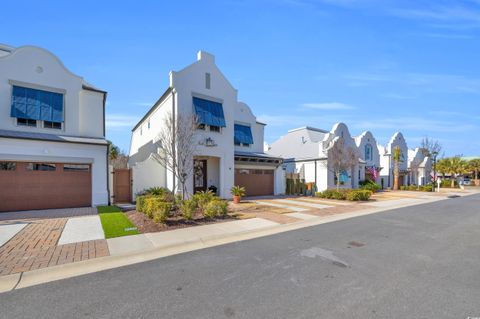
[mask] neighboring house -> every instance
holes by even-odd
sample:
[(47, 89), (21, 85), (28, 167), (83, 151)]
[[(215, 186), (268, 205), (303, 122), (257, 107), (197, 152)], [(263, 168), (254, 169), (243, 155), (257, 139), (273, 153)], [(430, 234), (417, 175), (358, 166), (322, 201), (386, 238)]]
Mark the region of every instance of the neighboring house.
[(154, 154), (160, 151), (156, 143), (166, 116), (173, 114), (196, 117), (198, 126), (195, 136), (196, 151), (193, 159), (194, 171), (187, 181), (187, 193), (207, 190), (213, 185), (217, 190), (217, 194), (223, 198), (231, 198), (230, 189), (233, 185), (245, 186), (247, 195), (271, 195), (284, 193), (285, 181), (281, 158), (270, 156), (264, 153), (264, 124), (257, 121), (248, 105), (238, 101), (237, 91), (216, 66), (214, 56), (204, 51), (199, 51), (196, 62), (177, 72), (172, 71), (169, 75), (170, 84), (167, 90), (132, 130), (129, 165), (133, 173), (133, 191), (134, 195), (149, 187), (157, 186), (166, 187), (172, 190), (178, 190), (178, 185), (172, 173), (155, 160)]
[(416, 148), (415, 150), (408, 150), (408, 184), (413, 185), (425, 185), (430, 183), (432, 179), (431, 175), (432, 167), (432, 162), (430, 157), (424, 155), (420, 148)]
[(100, 90), (87, 83), (83, 78), (70, 72), (55, 55), (41, 48), (31, 46), (11, 47), (0, 44), (0, 211), (73, 207), (108, 204), (107, 167), (108, 146), (105, 137), (105, 106), (106, 92)]
[(382, 168), (380, 176), (380, 185), (384, 188), (392, 188), (394, 181), (394, 163), (392, 155), (395, 147), (399, 145), (401, 152), (401, 159), (399, 163), (399, 186), (408, 185), (408, 148), (405, 140), (402, 133), (398, 132), (393, 135), (388, 144), (384, 147), (377, 144), (378, 149), (380, 156), (380, 164)]
[(365, 162), (365, 169), (359, 173), (361, 178), (363, 175), (363, 179), (367, 179), (375, 182), (380, 184), (380, 172), (382, 168), (380, 164), (380, 155), (379, 150), (377, 146), (377, 142), (373, 135), (370, 131), (365, 131), (360, 135), (354, 138), (357, 146), (360, 158)]
[(340, 180), (342, 188), (355, 188), (359, 186), (359, 181), (365, 179), (363, 174), (365, 167), (365, 162), (359, 158), (356, 144), (354, 139), (352, 138), (346, 125), (342, 123), (335, 124), (330, 132), (312, 127), (304, 127), (288, 131), (287, 135), (281, 137), (281, 138), (270, 145), (268, 153), (272, 155), (284, 158), (284, 167), (288, 173), (298, 173), (301, 179), (304, 179), (306, 183), (314, 183), (318, 191), (336, 187), (336, 177), (332, 168), (332, 162), (329, 158), (333, 146), (340, 138), (344, 139), (346, 148), (349, 147), (357, 152), (357, 163), (348, 170), (341, 173)]

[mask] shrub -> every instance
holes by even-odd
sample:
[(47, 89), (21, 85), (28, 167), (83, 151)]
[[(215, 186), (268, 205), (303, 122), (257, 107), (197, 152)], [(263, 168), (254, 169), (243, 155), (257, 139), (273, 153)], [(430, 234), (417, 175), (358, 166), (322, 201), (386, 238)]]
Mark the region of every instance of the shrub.
[(351, 190), (346, 193), (346, 199), (350, 201), (368, 201), (370, 198), (372, 194), (372, 191), (368, 190), (358, 189), (360, 190)]
[(161, 197), (163, 201), (168, 202), (173, 202), (174, 200), (174, 196), (172, 192), (166, 188), (162, 187), (153, 187), (146, 189), (137, 194), (137, 196), (139, 195), (148, 196), (152, 196)]
[(194, 196), (193, 194), (193, 199), (196, 203), (197, 206), (203, 211), (208, 203), (215, 199), (215, 195), (210, 191), (200, 191), (202, 192), (197, 192)]
[(190, 200), (185, 200), (180, 203), (179, 208), (180, 212), (182, 216), (185, 220), (189, 220), (193, 219), (194, 214), (197, 207), (197, 202), (192, 199), (188, 199)]
[(144, 195), (140, 196), (137, 195), (136, 200), (136, 210), (143, 213), (145, 212), (146, 204), (146, 200), (147, 196)]
[(165, 223), (170, 214), (172, 208), (172, 204), (170, 203), (164, 202), (160, 202), (158, 205), (158, 210), (153, 211), (153, 221), (156, 223)]
[(172, 207), (172, 203), (164, 202), (162, 196), (147, 196), (145, 199), (145, 207), (144, 212), (146, 216), (150, 218), (154, 218), (155, 217), (155, 213), (160, 211), (165, 210), (168, 208), (169, 213)]
[(432, 190), (432, 185), (426, 185), (422, 186), (419, 186), (419, 190), (422, 191), (427, 192), (431, 192)]
[(330, 199), (346, 200), (346, 193), (350, 190), (346, 189), (339, 190), (333, 189), (328, 189), (322, 192), (316, 193), (316, 196), (323, 198)]
[(245, 196), (246, 192), (245, 188), (240, 186), (233, 186), (230, 191), (233, 196), (237, 196), (241, 197)]
[(372, 181), (368, 180), (360, 183), (360, 189), (367, 190), (369, 190), (374, 193), (375, 192), (381, 189), (381, 186)]
[(228, 204), (225, 200), (216, 199), (211, 201), (205, 206), (204, 213), (205, 217), (210, 218), (214, 218), (218, 216), (226, 216), (228, 212)]

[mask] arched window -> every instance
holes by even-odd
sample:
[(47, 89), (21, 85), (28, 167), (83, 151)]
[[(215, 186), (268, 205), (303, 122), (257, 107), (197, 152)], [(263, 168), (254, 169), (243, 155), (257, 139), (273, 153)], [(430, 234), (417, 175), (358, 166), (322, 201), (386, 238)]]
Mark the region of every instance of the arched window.
[(373, 159), (372, 148), (371, 144), (366, 144), (365, 147), (365, 160), (367, 161), (371, 161)]

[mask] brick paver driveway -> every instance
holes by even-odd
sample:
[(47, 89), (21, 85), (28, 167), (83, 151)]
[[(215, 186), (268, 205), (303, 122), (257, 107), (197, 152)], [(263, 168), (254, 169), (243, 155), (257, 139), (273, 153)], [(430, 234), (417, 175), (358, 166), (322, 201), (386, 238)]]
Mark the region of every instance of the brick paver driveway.
[[(89, 215), (98, 213), (95, 208), (81, 208), (73, 209), (35, 211), (8, 213), (0, 213), (0, 230), (2, 225), (6, 225), (21, 222), (28, 224), (0, 248), (0, 276), (16, 273), (68, 263), (109, 255), (108, 246), (106, 240), (102, 239), (62, 245), (57, 245), (68, 218), (81, 215)], [(61, 218), (54, 218), (61, 216)]]

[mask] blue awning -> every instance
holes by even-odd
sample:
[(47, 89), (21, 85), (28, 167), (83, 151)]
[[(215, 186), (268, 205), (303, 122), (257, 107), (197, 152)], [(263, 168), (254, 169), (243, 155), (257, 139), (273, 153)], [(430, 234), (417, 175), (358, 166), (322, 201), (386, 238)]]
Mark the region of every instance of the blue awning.
[(235, 124), (234, 127), (234, 141), (235, 145), (240, 143), (249, 145), (253, 144), (253, 139), (252, 135), (251, 128), (250, 126), (241, 125), (239, 124)]
[(226, 124), (224, 116), (223, 107), (221, 103), (211, 101), (194, 97), (193, 98), (193, 103), (198, 123), (213, 126), (226, 127)]
[(12, 94), (11, 115), (12, 117), (26, 119), (50, 121), (57, 122), (64, 122), (63, 109), (63, 95), (58, 93), (50, 92), (17, 86), (13, 86)]

